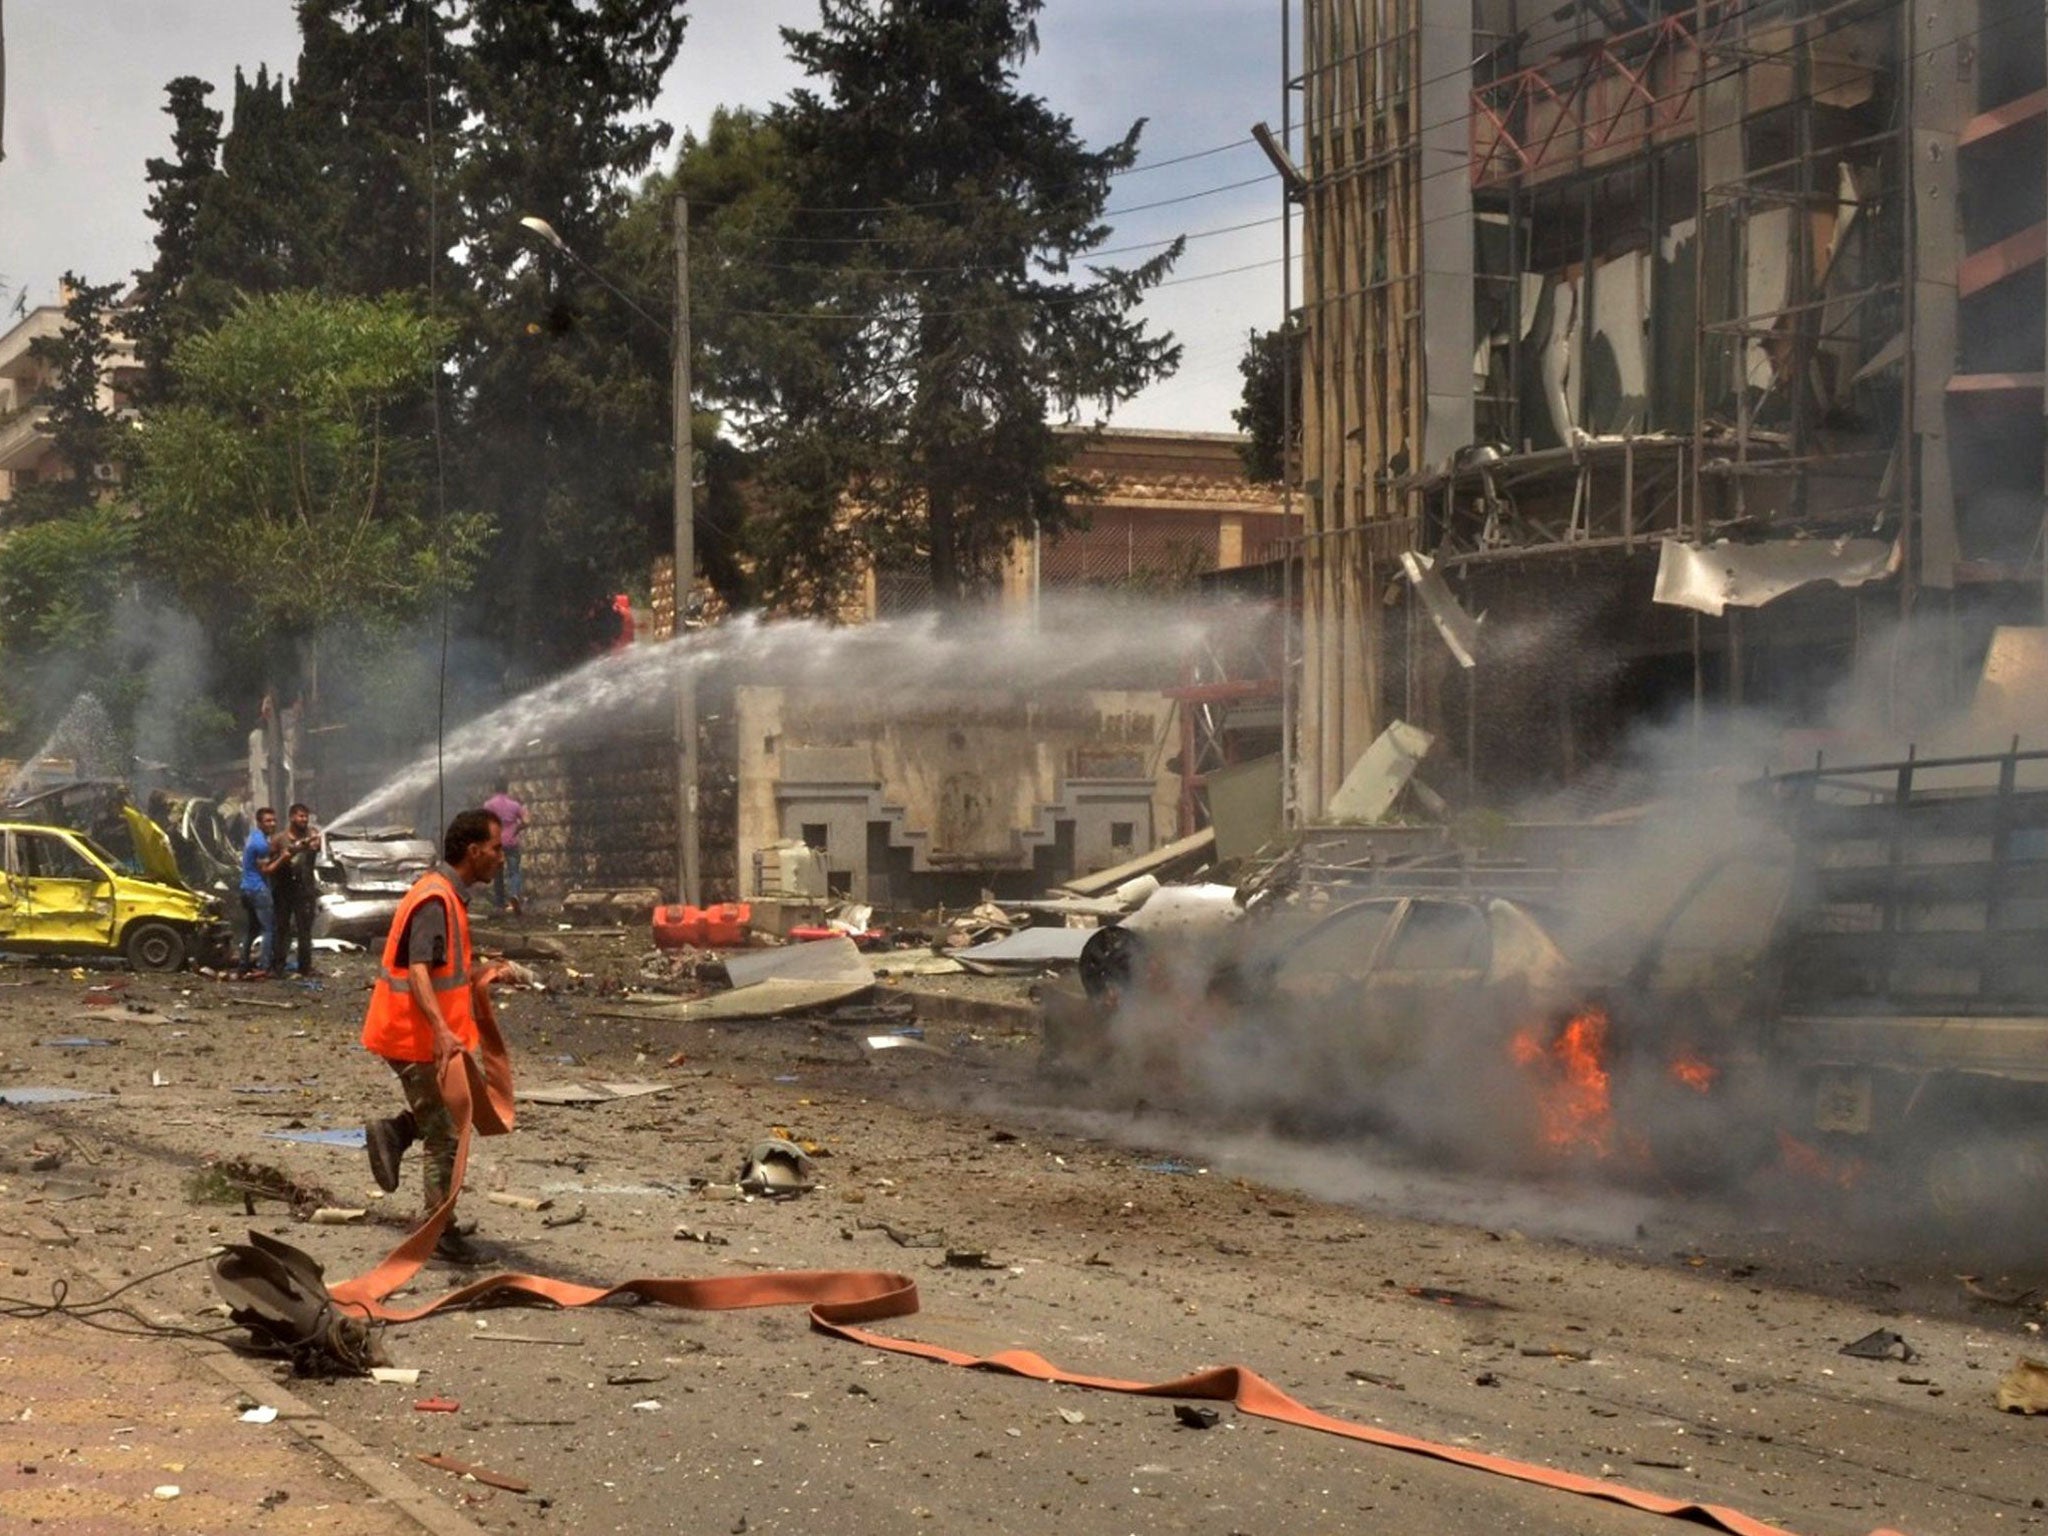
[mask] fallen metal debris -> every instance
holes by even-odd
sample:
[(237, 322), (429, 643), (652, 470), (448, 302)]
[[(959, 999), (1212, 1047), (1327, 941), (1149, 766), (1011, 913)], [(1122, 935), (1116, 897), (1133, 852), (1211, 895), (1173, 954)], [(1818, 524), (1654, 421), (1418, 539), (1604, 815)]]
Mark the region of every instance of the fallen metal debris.
[(1825, 581), (1847, 589), (1885, 578), (1897, 569), (1903, 553), (1893, 540), (1846, 538), (1830, 540), (1776, 540), (1744, 545), (1722, 540), (1705, 546), (1663, 540), (1652, 601), (1719, 617), (1729, 606), (1756, 608), (1801, 587)]
[(1396, 719), (1371, 743), (1327, 802), (1324, 819), (1331, 823), (1377, 824), (1386, 817), (1436, 740), (1428, 731)]
[(290, 1358), (296, 1372), (305, 1376), (338, 1370), (359, 1375), (385, 1363), (377, 1333), (365, 1321), (339, 1313), (329, 1297), (322, 1267), (305, 1252), (252, 1229), (247, 1244), (227, 1244), (211, 1264), (213, 1284), (226, 1303), (233, 1321), (248, 1330), (257, 1345)]
[(1892, 1330), (1881, 1328), (1842, 1346), (1839, 1352), (1844, 1355), (1865, 1359), (1882, 1360), (1895, 1358), (1908, 1364), (1916, 1359), (1917, 1355), (1910, 1344), (1900, 1335)]
[(739, 1188), (750, 1193), (780, 1196), (801, 1194), (815, 1188), (812, 1159), (801, 1147), (786, 1139), (775, 1137), (757, 1142), (747, 1156), (736, 1184)]
[(1483, 1296), (1452, 1289), (1434, 1286), (1414, 1286), (1405, 1288), (1407, 1295), (1441, 1305), (1462, 1308), (1485, 1310), (1510, 1310), (1507, 1304)]
[(1185, 1404), (1175, 1404), (1174, 1409), (1175, 1420), (1184, 1427), (1197, 1430), (1204, 1430), (1215, 1427), (1222, 1419), (1219, 1411), (1210, 1407)]
[(440, 1454), (415, 1453), (415, 1459), (424, 1464), (500, 1490), (521, 1494), (529, 1492), (531, 1485), (521, 1480), (497, 1473), (483, 1467)]
[(969, 969), (993, 973), (1078, 964), (1082, 951), (1096, 930), (1059, 927), (1032, 927), (1019, 930), (1001, 939), (959, 951), (954, 958)]
[(668, 1083), (630, 1081), (626, 1082), (581, 1082), (547, 1085), (521, 1089), (517, 1095), (522, 1102), (555, 1105), (585, 1105), (609, 1103), (669, 1091), (674, 1085)]
[(264, 1138), (302, 1144), (317, 1145), (348, 1149), (362, 1149), (365, 1145), (365, 1132), (362, 1127), (321, 1129), (303, 1128), (291, 1128), (262, 1132)]
[(58, 1087), (26, 1086), (0, 1087), (0, 1105), (19, 1107), (64, 1103), (111, 1098), (111, 1094)]

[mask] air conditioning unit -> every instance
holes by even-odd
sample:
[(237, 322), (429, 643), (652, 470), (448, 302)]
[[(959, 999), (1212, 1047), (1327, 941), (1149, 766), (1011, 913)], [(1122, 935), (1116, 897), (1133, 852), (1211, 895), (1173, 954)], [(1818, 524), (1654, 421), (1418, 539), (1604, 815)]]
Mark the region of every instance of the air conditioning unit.
[(768, 899), (822, 901), (828, 895), (826, 853), (797, 841), (784, 841), (756, 851), (753, 857), (755, 896)]

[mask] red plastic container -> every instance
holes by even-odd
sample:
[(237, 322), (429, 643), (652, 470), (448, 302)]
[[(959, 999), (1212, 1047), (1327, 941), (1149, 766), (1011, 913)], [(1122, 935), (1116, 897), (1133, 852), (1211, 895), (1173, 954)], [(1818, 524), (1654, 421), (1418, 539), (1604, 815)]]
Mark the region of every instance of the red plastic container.
[(746, 903), (722, 903), (707, 908), (679, 905), (666, 905), (655, 908), (652, 919), (653, 939), (658, 948), (734, 948), (746, 945), (752, 907)]

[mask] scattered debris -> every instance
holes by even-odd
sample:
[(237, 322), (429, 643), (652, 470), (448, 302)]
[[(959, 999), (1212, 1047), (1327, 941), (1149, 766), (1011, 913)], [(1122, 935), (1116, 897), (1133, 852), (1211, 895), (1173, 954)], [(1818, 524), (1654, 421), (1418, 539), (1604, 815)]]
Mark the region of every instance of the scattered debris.
[(2002, 1307), (2019, 1308), (2030, 1305), (2040, 1293), (2037, 1288), (2029, 1288), (2009, 1294), (1990, 1291), (1981, 1285), (1979, 1275), (1957, 1275), (1957, 1279), (1971, 1298)]
[(250, 1408), (242, 1412), (239, 1417), (242, 1422), (261, 1424), (266, 1424), (276, 1421), (279, 1412), (274, 1406), (265, 1405)]
[(1174, 1415), (1179, 1424), (1189, 1429), (1204, 1430), (1215, 1427), (1222, 1419), (1219, 1411), (1210, 1407), (1185, 1404), (1175, 1404)]
[(520, 1494), (529, 1493), (531, 1485), (521, 1480), (440, 1454), (415, 1453), (415, 1459), (421, 1463), (500, 1490)]
[(957, 951), (954, 958), (969, 969), (986, 974), (992, 974), (1078, 964), (1083, 950), (1095, 930), (1085, 928), (1033, 927), (1019, 930), (997, 940)]
[(1350, 1379), (1396, 1391), (1406, 1391), (1405, 1384), (1391, 1376), (1365, 1369), (1354, 1368), (1346, 1371), (1346, 1376)]
[(1078, 1409), (1060, 1408), (1056, 1410), (1060, 1420), (1069, 1425), (1080, 1425), (1087, 1422), (1086, 1413)]
[(1904, 1338), (1892, 1330), (1880, 1328), (1841, 1347), (1839, 1353), (1861, 1359), (1881, 1360), (1895, 1358), (1905, 1363), (1911, 1363), (1918, 1355)]
[(944, 1258), (944, 1266), (949, 1268), (983, 1270), (1000, 1270), (1006, 1267), (1002, 1262), (992, 1259), (987, 1250), (956, 1248), (947, 1248)]
[(629, 1081), (625, 1082), (580, 1082), (542, 1086), (518, 1091), (518, 1098), (523, 1102), (556, 1105), (579, 1105), (600, 1104), (665, 1092), (675, 1085), (666, 1083)]
[(946, 1058), (951, 1054), (940, 1047), (928, 1044), (918, 1035), (902, 1033), (864, 1036), (863, 1044), (868, 1050), (877, 1052), (901, 1049), (914, 1050)]
[(543, 1229), (554, 1229), (577, 1224), (584, 1220), (587, 1214), (585, 1206), (579, 1204), (572, 1212), (543, 1217), (542, 1223)]
[(314, 1224), (327, 1225), (343, 1225), (356, 1223), (364, 1220), (368, 1213), (366, 1208), (349, 1208), (325, 1206), (315, 1209), (307, 1219)]
[(459, 1401), (437, 1396), (418, 1400), (413, 1405), (415, 1411), (427, 1413), (457, 1413), (460, 1409)]
[(1407, 1294), (1413, 1297), (1446, 1306), (1484, 1310), (1511, 1310), (1507, 1304), (1474, 1294), (1436, 1286), (1414, 1286), (1405, 1288)]
[(706, 1246), (728, 1246), (731, 1240), (721, 1235), (683, 1225), (676, 1228), (673, 1235), (676, 1240), (697, 1242)]
[(807, 1192), (815, 1187), (811, 1157), (799, 1146), (783, 1138), (769, 1138), (755, 1144), (747, 1157), (737, 1182), (738, 1188), (749, 1193), (777, 1196), (791, 1196)]
[(378, 1336), (365, 1321), (339, 1313), (328, 1295), (322, 1268), (309, 1254), (253, 1229), (246, 1244), (227, 1244), (211, 1263), (213, 1284), (228, 1306), (230, 1319), (248, 1330), (258, 1347), (289, 1357), (297, 1374), (363, 1374), (384, 1363)]
[(263, 1137), (294, 1143), (360, 1150), (365, 1147), (365, 1130), (359, 1127), (316, 1129), (308, 1128), (290, 1128), (263, 1132)]
[(377, 1383), (410, 1386), (416, 1385), (420, 1376), (419, 1368), (405, 1368), (381, 1366), (372, 1368), (370, 1372), (371, 1379)]
[(529, 1196), (500, 1191), (490, 1191), (485, 1196), (489, 1202), (510, 1208), (530, 1212), (539, 1212), (550, 1208), (553, 1203), (551, 1198)]
[(2001, 1411), (2029, 1415), (2048, 1413), (2048, 1362), (2022, 1356), (2000, 1381), (1996, 1390), (1996, 1405)]
[(109, 1098), (111, 1094), (58, 1087), (26, 1086), (0, 1087), (0, 1105), (15, 1107), (75, 1102)]

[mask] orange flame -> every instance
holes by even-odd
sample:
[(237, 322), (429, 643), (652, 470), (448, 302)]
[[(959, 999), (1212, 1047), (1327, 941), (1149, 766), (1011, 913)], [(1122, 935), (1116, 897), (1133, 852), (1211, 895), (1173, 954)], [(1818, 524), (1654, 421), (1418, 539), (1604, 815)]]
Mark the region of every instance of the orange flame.
[(1782, 1128), (1777, 1132), (1782, 1162), (1787, 1170), (1816, 1182), (1830, 1184), (1846, 1191), (1855, 1188), (1867, 1170), (1867, 1164), (1861, 1159), (1852, 1157), (1836, 1158), (1796, 1138)]
[(1706, 1094), (1720, 1074), (1717, 1067), (1687, 1050), (1683, 1050), (1669, 1063), (1669, 1072), (1672, 1078), (1698, 1093)]
[(1603, 1010), (1591, 1009), (1572, 1018), (1547, 1046), (1533, 1028), (1519, 1031), (1510, 1042), (1510, 1052), (1517, 1064), (1539, 1070), (1544, 1080), (1539, 1091), (1540, 1136), (1545, 1145), (1561, 1153), (1583, 1148), (1605, 1158), (1613, 1149), (1610, 1079), (1603, 1062), (1608, 1020)]

